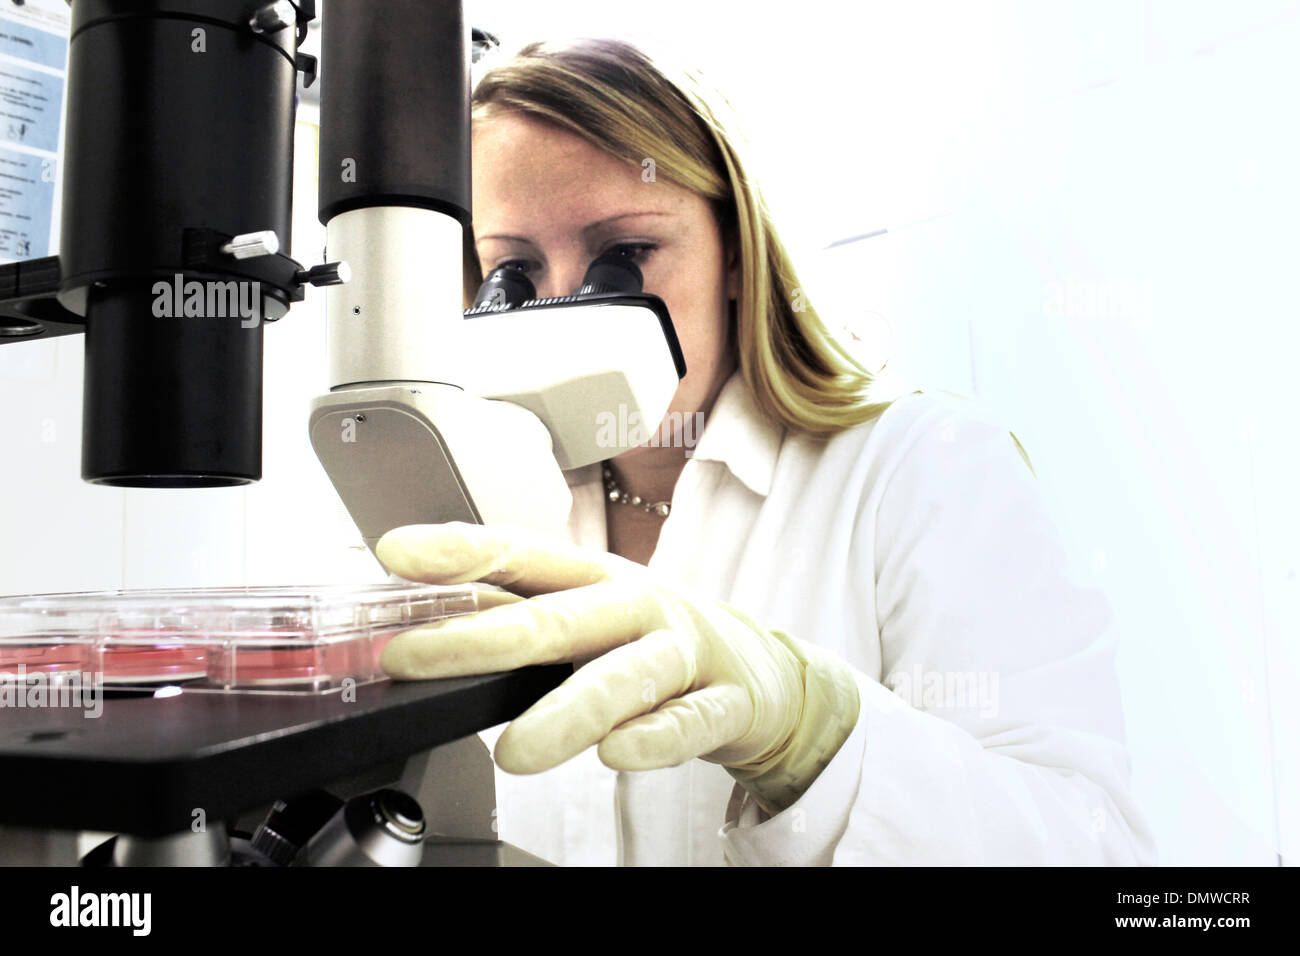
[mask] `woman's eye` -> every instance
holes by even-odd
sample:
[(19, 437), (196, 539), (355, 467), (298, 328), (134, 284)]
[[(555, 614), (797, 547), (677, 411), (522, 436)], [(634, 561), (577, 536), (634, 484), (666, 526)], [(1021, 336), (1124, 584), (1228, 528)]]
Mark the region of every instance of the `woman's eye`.
[(507, 268), (514, 269), (526, 273), (532, 271), (535, 264), (528, 260), (514, 259), (500, 261), (493, 269)]
[(652, 243), (620, 243), (609, 247), (603, 254), (608, 255), (612, 254), (639, 263), (648, 257), (649, 253), (658, 247)]

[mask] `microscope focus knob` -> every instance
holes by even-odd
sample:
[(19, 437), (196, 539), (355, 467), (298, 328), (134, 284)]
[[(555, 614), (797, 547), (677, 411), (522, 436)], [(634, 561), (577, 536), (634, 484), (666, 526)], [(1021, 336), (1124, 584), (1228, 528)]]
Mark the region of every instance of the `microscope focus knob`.
[(324, 263), (299, 272), (295, 274), (295, 281), (301, 285), (310, 284), (316, 286), (344, 284), (351, 280), (351, 269), (346, 261)]

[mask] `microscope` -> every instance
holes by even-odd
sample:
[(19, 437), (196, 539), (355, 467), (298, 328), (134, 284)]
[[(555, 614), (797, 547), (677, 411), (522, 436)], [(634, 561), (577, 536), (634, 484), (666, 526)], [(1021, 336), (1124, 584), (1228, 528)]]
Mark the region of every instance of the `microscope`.
[[(573, 294), (539, 300), (526, 275), (505, 267), (489, 274), (466, 309), (466, 263), (472, 259), (469, 130), (471, 32), (458, 0), (332, 0), (321, 10), (321, 61), (299, 50), (317, 13), (315, 0), (68, 0), (71, 7), (60, 254), (0, 266), (0, 344), (84, 333), (85, 359), (82, 479), (106, 486), (193, 489), (242, 485), (261, 479), (262, 337), (312, 285), (326, 287), (329, 387), (307, 410), (311, 445), (368, 546), (399, 525), (453, 521), (509, 524), (562, 534), (572, 502), (563, 473), (619, 454), (598, 425), (601, 411), (621, 408), (647, 422), (660, 421), (687, 370), (663, 300), (643, 292), (636, 265), (613, 257), (598, 259)], [(67, 840), (79, 829), (118, 833), (80, 862), (86, 865), (410, 865), (537, 862), (495, 839), (493, 765), (476, 732), (513, 718), (568, 675), (568, 665), (466, 679), (366, 684), (346, 703), (336, 695), (139, 695), (107, 700), (99, 721), (42, 710), (6, 713), (0, 766), (25, 784), (0, 795), (1, 854), (14, 861), (67, 861)], [(318, 211), (328, 237), (321, 263), (304, 265), (289, 257), (296, 89), (318, 81), (321, 89)], [(195, 807), (205, 807), (206, 826), (194, 827)]]

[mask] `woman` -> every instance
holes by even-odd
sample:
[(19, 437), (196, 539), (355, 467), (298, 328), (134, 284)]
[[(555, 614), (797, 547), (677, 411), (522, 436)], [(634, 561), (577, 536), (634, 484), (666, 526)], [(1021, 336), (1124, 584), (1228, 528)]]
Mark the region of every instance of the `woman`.
[[(454, 524), (396, 529), (379, 542), (378, 555), (391, 570), (414, 581), (494, 583), (523, 599), (400, 636), (386, 647), (383, 666), (399, 679), (481, 673), (561, 659), (581, 664), (570, 679), (499, 733), (494, 756), (505, 771), (579, 781), (529, 794), (553, 804), (537, 816), (562, 835), (550, 843), (513, 828), (509, 794), (502, 793), (501, 836), (560, 862), (614, 862), (637, 864), (1150, 863), (1152, 841), (1131, 799), (1107, 605), (1100, 594), (1077, 585), (1019, 442), (975, 405), (924, 391), (881, 402), (875, 380), (836, 343), (803, 298), (791, 264), (715, 106), (689, 76), (671, 79), (634, 47), (610, 40), (531, 46), (486, 75), (474, 91), (474, 247), (478, 268), (467, 269), (467, 296), (487, 271), (505, 265), (526, 270), (541, 297), (572, 292), (595, 257), (613, 251), (638, 263), (647, 290), (667, 302), (689, 368), (656, 438), (600, 464), (566, 473), (575, 498), (566, 543), (507, 529)], [(697, 445), (684, 424), (704, 420)]]

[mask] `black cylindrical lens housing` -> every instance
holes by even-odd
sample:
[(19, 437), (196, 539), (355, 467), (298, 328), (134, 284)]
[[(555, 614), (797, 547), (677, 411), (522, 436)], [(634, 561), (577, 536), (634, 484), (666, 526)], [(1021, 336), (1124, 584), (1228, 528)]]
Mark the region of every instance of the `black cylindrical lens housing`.
[[(150, 487), (218, 486), (256, 481), (261, 475), (262, 328), (246, 314), (230, 314), (230, 302), (255, 302), (256, 317), (279, 317), (287, 306), (286, 290), (250, 277), (252, 259), (186, 255), (187, 230), (200, 229), (231, 236), (267, 230), (275, 232), (282, 253), (290, 249), (297, 26), (257, 34), (248, 25), (257, 0), (73, 0), (64, 163), (60, 301), (87, 318), (82, 477), (89, 482)], [(160, 301), (157, 284), (206, 289), (200, 300), (189, 295), (190, 314), (175, 314), (176, 295)]]
[(470, 225), (469, 76), (469, 37), (460, 0), (388, 0), (383, 4), (342, 1), (322, 7), (321, 134), (319, 153), (319, 217), (322, 224), (348, 209), (377, 206), (413, 206), (441, 212)]
[(154, 316), (155, 295), (148, 288), (92, 289), (87, 322), (83, 430), (83, 478), (97, 483), (141, 487), (214, 487), (244, 484), (260, 477), (262, 422), (262, 331), (258, 328), (241, 328), (238, 317)]

